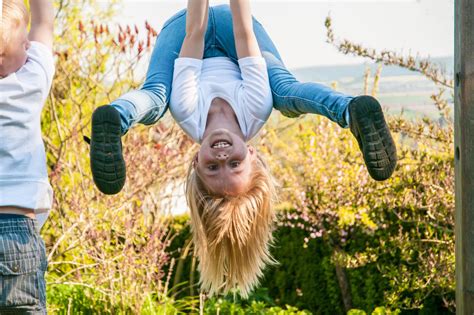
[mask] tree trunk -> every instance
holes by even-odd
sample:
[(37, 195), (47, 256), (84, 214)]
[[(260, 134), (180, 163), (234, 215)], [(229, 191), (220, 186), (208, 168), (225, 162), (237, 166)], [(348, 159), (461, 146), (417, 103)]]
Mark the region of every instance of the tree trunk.
[[(345, 268), (340, 265), (338, 261), (335, 261), (335, 266), (336, 274), (343, 301), (346, 314), (350, 309), (354, 308), (353, 307), (352, 302), (352, 298), (350, 290), (349, 283), (346, 272)], [(336, 248), (336, 252), (341, 252), (341, 250)]]

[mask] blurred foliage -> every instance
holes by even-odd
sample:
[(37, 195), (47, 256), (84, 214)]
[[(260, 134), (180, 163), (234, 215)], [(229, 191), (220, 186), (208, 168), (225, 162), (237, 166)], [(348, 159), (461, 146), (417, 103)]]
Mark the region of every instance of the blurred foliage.
[[(270, 305), (274, 303), (279, 306), (290, 305), (307, 310), (314, 314), (341, 314), (345, 313), (335, 272), (332, 247), (321, 237), (313, 239), (307, 237), (308, 233), (302, 226), (303, 220), (294, 218), (298, 213), (291, 210), (282, 213), (280, 217), (280, 225), (274, 233), (276, 241), (271, 252), (280, 263), (276, 266), (267, 268), (259, 289), (252, 293), (250, 300), (261, 301)], [(392, 291), (398, 289), (382, 271), (388, 268), (396, 268), (405, 262), (393, 256), (383, 255), (380, 259), (346, 269), (352, 295), (353, 307), (369, 314), (375, 311), (377, 306), (382, 305), (393, 307), (386, 299), (386, 295)], [(443, 299), (454, 300), (454, 290), (448, 292), (444, 295), (439, 295), (439, 289), (421, 300), (422, 306), (411, 309), (402, 309), (400, 314), (417, 314), (430, 315), (453, 314), (445, 305)], [(192, 258), (189, 254), (184, 260), (184, 266), (178, 277), (175, 272), (172, 278), (181, 284), (180, 289), (173, 298), (177, 299), (191, 295), (190, 283), (194, 283), (193, 287), (194, 293), (198, 290), (197, 286), (190, 278), (198, 279), (196, 272), (192, 267)], [(346, 249), (352, 252), (361, 253), (369, 246), (374, 247), (380, 244), (377, 235), (369, 236), (360, 232), (354, 234)], [(179, 235), (174, 239), (170, 249), (185, 248), (183, 246), (190, 237), (189, 230), (185, 224), (187, 218), (183, 216), (177, 219), (176, 226), (180, 226)], [(401, 292), (407, 299), (414, 299), (416, 291), (405, 291)], [(412, 278), (420, 271), (412, 268), (405, 274)], [(225, 298), (231, 302), (238, 297), (231, 295)], [(282, 223), (291, 217), (291, 224)], [(183, 252), (174, 251), (178, 258)], [(431, 292), (425, 290), (417, 292), (426, 294)], [(408, 274), (413, 271), (413, 275)], [(359, 254), (358, 258), (363, 257)]]
[[(327, 24), (329, 41), (342, 52), (366, 57), (380, 63), (397, 65), (420, 73), (440, 86), (439, 92), (431, 97), (440, 114), (440, 119), (436, 121), (425, 118), (408, 121), (404, 116), (388, 117), (388, 122), (396, 140), (399, 162), (393, 177), (383, 182), (373, 181), (368, 175), (357, 143), (348, 130), (343, 130), (326, 119), (308, 115), (294, 121), (275, 115), (255, 143), (264, 154), (281, 186), (279, 227), (276, 232), (277, 240), (273, 253), (280, 262), (280, 266), (268, 269), (261, 286), (269, 288), (269, 293), (278, 305), (289, 304), (308, 309), (317, 314), (344, 314), (347, 308), (342, 302), (342, 294), (349, 295), (351, 306), (369, 313), (381, 314), (390, 312), (376, 306), (383, 305), (398, 310), (403, 314), (453, 314), (455, 309), (454, 252), (454, 181), (453, 126), (450, 101), (443, 88), (452, 88), (452, 80), (428, 60), (386, 52), (379, 52), (345, 41), (336, 40), (329, 18)], [(190, 258), (186, 263), (189, 278), (196, 279)], [(349, 285), (349, 292), (341, 292), (341, 281)], [(342, 269), (341, 278), (336, 275), (336, 268)], [(371, 91), (376, 95), (378, 79)], [(179, 281), (185, 280), (181, 272)], [(189, 236), (180, 236), (185, 241)]]
[[(398, 310), (403, 314), (448, 314), (454, 311), (454, 190), (453, 131), (449, 100), (444, 89), (451, 89), (452, 81), (427, 60), (418, 61), (392, 53), (374, 51), (336, 38), (329, 20), (327, 39), (344, 53), (357, 54), (385, 64), (395, 64), (419, 72), (440, 85), (439, 92), (431, 97), (440, 114), (438, 122), (427, 119), (408, 121), (402, 116), (389, 117), (388, 121), (397, 141), (399, 164), (392, 178), (384, 182), (374, 182), (368, 175), (359, 149), (351, 134), (325, 119), (311, 116), (291, 120), (275, 115), (254, 143), (265, 156), (281, 186), (277, 238), (273, 253), (281, 265), (268, 269), (261, 285), (269, 289), (266, 293), (256, 292), (253, 301), (239, 301), (228, 297), (199, 303), (196, 264), (190, 244), (186, 217), (170, 221), (167, 211), (171, 206), (171, 193), (182, 183), (188, 162), (196, 147), (167, 117), (152, 127), (138, 127), (124, 137), (124, 152), (127, 163), (127, 183), (122, 193), (109, 197), (96, 191), (89, 169), (89, 149), (82, 136), (90, 134), (90, 118), (94, 109), (139, 86), (143, 79), (136, 71), (142, 63), (147, 63), (157, 32), (146, 22), (144, 28), (110, 23), (111, 18), (120, 7), (116, 0), (104, 5), (95, 0), (81, 0), (81, 6), (72, 0), (57, 0), (55, 52), (57, 69), (51, 94), (43, 112), (42, 124), (51, 182), (55, 192), (54, 210), (42, 231), (49, 252), (48, 299), (51, 312), (64, 313), (169, 314), (195, 312), (203, 305), (207, 313), (234, 314), (304, 314), (300, 309), (308, 309), (315, 314), (343, 314), (348, 307), (342, 303), (342, 294), (349, 295), (354, 314), (398, 314), (382, 307)], [(349, 292), (341, 293), (341, 281), (349, 284)], [(371, 91), (376, 94), (378, 82)]]
[(266, 314), (271, 315), (308, 315), (312, 313), (302, 310), (298, 310), (298, 308), (287, 305), (282, 308), (277, 306), (269, 307), (263, 302), (259, 302), (253, 301), (245, 305), (244, 305), (223, 299), (217, 299), (219, 300), (214, 300), (207, 303), (204, 308), (204, 314), (224, 314), (247, 315), (245, 314), (254, 315)]
[[(137, 128), (123, 139), (128, 170), (127, 183), (121, 194), (106, 197), (95, 188), (89, 168), (89, 148), (82, 138), (90, 134), (90, 121), (93, 110), (100, 105), (108, 103), (130, 89), (136, 88), (143, 78), (136, 79), (136, 67), (142, 62), (147, 62), (157, 33), (147, 22), (144, 27), (114, 24), (109, 21), (119, 7), (117, 1), (110, 1), (106, 4), (93, 0), (83, 0), (79, 6), (74, 0), (59, 0), (54, 3), (57, 9), (55, 43), (56, 73), (51, 92), (42, 115), (42, 126), (51, 181), (55, 194), (54, 208), (41, 233), (47, 245), (49, 267), (47, 277), (50, 310), (68, 310), (75, 314), (92, 308), (104, 313), (136, 313), (151, 303), (168, 305), (167, 296), (169, 285), (165, 267), (172, 271), (174, 262), (166, 250), (173, 237), (169, 232), (166, 202), (170, 200), (169, 192), (161, 189), (173, 185), (173, 180), (181, 177), (186, 167), (188, 149), (193, 145), (182, 132), (165, 120), (151, 128)], [(63, 295), (73, 299), (71, 303), (59, 297)]]
[(199, 302), (198, 297), (189, 297), (178, 300), (174, 300), (166, 296), (160, 296), (155, 293), (145, 296), (143, 304), (139, 310), (113, 303), (110, 298), (88, 287), (82, 286), (60, 285), (48, 287), (47, 298), (49, 304), (48, 311), (54, 314), (75, 314), (79, 315), (94, 314), (139, 314), (143, 315), (170, 314), (186, 314), (192, 312), (198, 312), (197, 306)]
[(350, 132), (343, 130), (326, 120), (312, 117), (304, 121), (292, 122), (284, 134), (269, 130), (263, 146), (275, 175), (282, 184), (281, 199), (285, 208), (294, 209), (295, 213), (283, 217), (280, 225), (306, 230), (306, 244), (315, 239), (322, 239), (331, 249), (331, 260), (333, 264), (343, 266), (348, 270), (374, 263), (390, 284), (384, 298), (387, 305), (406, 309), (421, 308), (425, 299), (432, 295), (438, 295), (446, 299), (446, 306), (453, 307), (454, 273), (454, 188), (453, 149), (450, 143), (431, 143), (417, 139), (403, 139), (397, 136), (399, 161), (395, 174), (389, 180), (382, 182), (373, 181), (367, 173), (359, 149)]
[[(369, 314), (374, 315), (396, 315), (400, 314), (400, 311), (398, 310), (392, 311), (383, 307), (378, 307), (371, 313)], [(367, 315), (367, 313), (365, 311), (353, 309), (348, 312), (347, 315)]]

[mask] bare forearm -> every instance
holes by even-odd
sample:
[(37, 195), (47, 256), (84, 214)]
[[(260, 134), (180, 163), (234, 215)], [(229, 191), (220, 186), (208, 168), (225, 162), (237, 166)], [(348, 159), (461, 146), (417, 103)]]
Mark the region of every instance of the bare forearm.
[(187, 57), (199, 59), (203, 59), (205, 33), (207, 29), (208, 19), (208, 0), (188, 0), (186, 19), (186, 34), (180, 53), (180, 57)]
[(236, 46), (237, 54), (239, 59), (250, 56), (261, 56), (261, 54), (255, 34), (253, 30), (253, 25), (251, 12), (249, 0), (230, 0), (230, 5), (232, 14), (234, 34)]
[(52, 27), (54, 24), (54, 13), (53, 4), (51, 0), (29, 0), (31, 12), (31, 25), (38, 25), (47, 24)]
[(52, 46), (53, 35), (54, 21), (54, 10), (52, 0), (29, 0), (31, 12), (31, 27), (29, 36), (30, 40), (33, 40), (42, 42), (48, 46)]

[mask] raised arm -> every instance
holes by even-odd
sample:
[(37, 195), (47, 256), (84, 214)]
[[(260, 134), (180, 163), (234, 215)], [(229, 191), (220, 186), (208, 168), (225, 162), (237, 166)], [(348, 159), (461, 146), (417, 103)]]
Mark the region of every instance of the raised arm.
[(29, 40), (41, 42), (49, 48), (52, 48), (53, 40), (54, 16), (54, 11), (53, 7), (52, 0), (29, 0), (31, 12), (31, 28), (29, 34)]
[(237, 53), (239, 59), (246, 57), (253, 56), (261, 56), (261, 54), (255, 34), (253, 30), (252, 19), (249, 0), (230, 0), (230, 5), (232, 14), (234, 34)]
[(188, 0), (186, 20), (186, 34), (180, 53), (179, 57), (186, 57), (198, 59), (202, 59), (204, 51), (204, 39), (208, 23), (208, 0)]

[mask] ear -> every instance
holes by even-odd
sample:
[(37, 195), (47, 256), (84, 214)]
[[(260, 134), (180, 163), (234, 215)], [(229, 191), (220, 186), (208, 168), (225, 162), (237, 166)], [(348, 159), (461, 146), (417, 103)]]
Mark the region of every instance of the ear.
[(198, 159), (198, 152), (197, 152), (194, 157), (192, 161), (192, 165), (194, 169), (197, 167)]
[(247, 145), (248, 149), (249, 152), (252, 158), (255, 158), (256, 157), (256, 153), (257, 153), (255, 148), (251, 145)]

